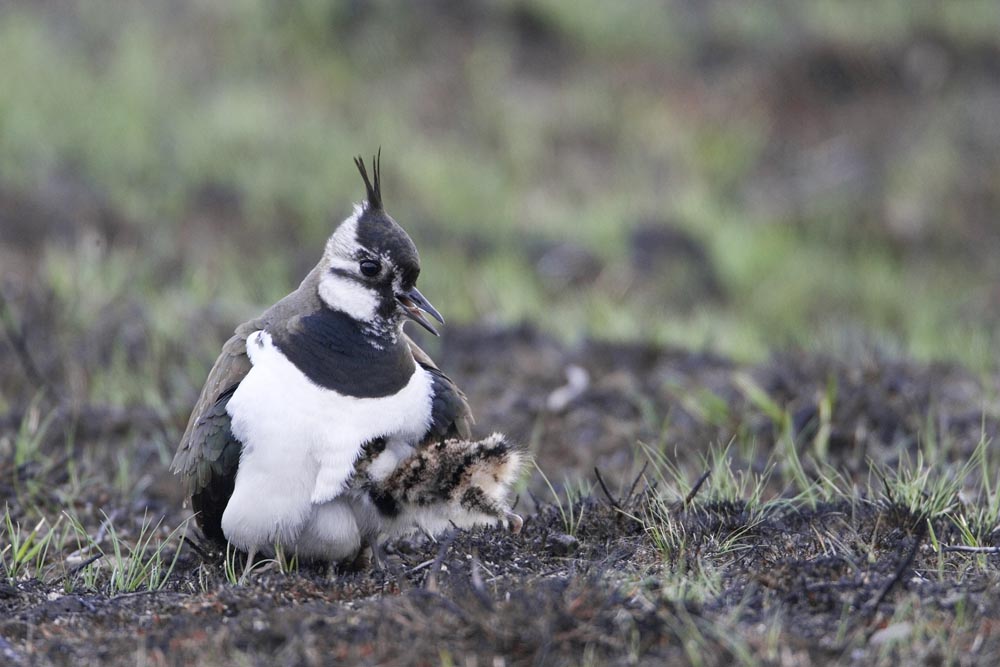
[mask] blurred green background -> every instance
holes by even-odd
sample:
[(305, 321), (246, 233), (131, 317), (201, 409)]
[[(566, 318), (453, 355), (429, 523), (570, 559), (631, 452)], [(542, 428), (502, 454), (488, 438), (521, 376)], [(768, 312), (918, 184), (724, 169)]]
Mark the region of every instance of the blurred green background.
[[(105, 403), (182, 403), (196, 392), (227, 331), (292, 289), (320, 255), (323, 241), (364, 192), (350, 157), (382, 149), (386, 207), (414, 238), (423, 256), (422, 289), (451, 322), (532, 323), (570, 341), (586, 336), (650, 340), (752, 361), (789, 346), (850, 351), (873, 344), (924, 360), (955, 360), (983, 373), (995, 369), (1000, 343), (1000, 11), (995, 2), (743, 2), (532, 0), (394, 2), (218, 0), (44, 2), (0, 4), (0, 271), (4, 318), (24, 332), (41, 376)], [(1, 407), (22, 402), (29, 385), (5, 372)]]

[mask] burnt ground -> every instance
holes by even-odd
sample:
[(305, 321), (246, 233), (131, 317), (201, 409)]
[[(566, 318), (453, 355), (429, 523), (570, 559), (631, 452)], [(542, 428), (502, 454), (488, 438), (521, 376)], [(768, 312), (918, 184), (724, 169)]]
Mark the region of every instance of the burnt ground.
[[(918, 450), (929, 453), (932, 435), (942, 478), (950, 460), (968, 460), (983, 437), (994, 437), (998, 423), (983, 406), (996, 387), (953, 366), (923, 366), (870, 351), (850, 362), (806, 353), (787, 354), (752, 368), (719, 358), (650, 346), (590, 342), (564, 346), (527, 327), (513, 330), (450, 328), (436, 355), (468, 391), (483, 431), (502, 427), (526, 444), (559, 493), (558, 501), (536, 471), (518, 499), (526, 521), (520, 535), (486, 529), (392, 543), (387, 569), (332, 573), (306, 564), (294, 572), (260, 572), (242, 587), (226, 581), (223, 555), (182, 543), (176, 565), (161, 589), (113, 593), (111, 555), (96, 559), (71, 539), (35, 573), (0, 583), (0, 656), (10, 665), (205, 664), (514, 665), (763, 663), (792, 665), (918, 661), (933, 664), (992, 664), (1000, 654), (997, 553), (951, 551), (963, 543), (960, 522), (978, 516), (965, 505), (972, 490), (956, 486), (940, 512), (932, 505), (934, 470), (912, 500), (904, 483)], [(112, 551), (109, 522), (125, 542), (135, 543), (144, 512), (164, 519), (161, 537), (185, 518), (177, 483), (165, 470), (164, 439), (183, 425), (184, 415), (146, 409), (111, 411), (81, 406), (54, 415), (62, 434), (42, 437), (38, 448), (54, 457), (0, 468), (0, 484), (14, 519), (26, 520), (35, 506), (52, 517), (67, 504), (108, 555)], [(130, 448), (143, 473), (129, 489), (115, 488), (114, 462), (120, 448)], [(1000, 546), (993, 517), (978, 517), (981, 546)], [(14, 415), (3, 422), (7, 439), (32, 418)], [(801, 481), (793, 473), (788, 442), (800, 453)], [(813, 451), (824, 432), (823, 466)], [(766, 393), (781, 412), (754, 395), (754, 387)], [(81, 459), (80, 471), (67, 473), (69, 457)], [(837, 483), (822, 483), (833, 471), (842, 476)], [(691, 488), (704, 471), (711, 473), (699, 488)], [(168, 556), (180, 544), (168, 539)], [(724, 450), (724, 464), (710, 461)]]
[[(853, 30), (817, 30), (817, 15), (838, 13), (792, 3), (754, 17), (740, 34), (725, 19), (736, 9), (717, 2), (676, 4), (691, 43), (667, 59), (655, 45), (621, 37), (601, 46), (603, 31), (541, 8), (558, 3), (422, 3), (411, 14), (362, 2), (322, 30), (292, 9), (252, 11), (269, 3), (241, 3), (260, 35), (222, 40), (226, 26), (188, 1), (148, 18), (153, 43), (171, 48), (143, 50), (143, 31), (117, 7), (23, 3), (38, 8), (51, 31), (7, 27), (3, 80), (39, 82), (28, 94), (9, 94), (0, 121), (14, 119), (0, 149), (0, 665), (246, 664), (246, 665), (1000, 664), (1000, 376), (995, 372), (995, 334), (984, 336), (979, 373), (951, 363), (925, 364), (852, 335), (904, 341), (929, 322), (943, 322), (937, 336), (923, 341), (923, 357), (962, 358), (963, 329), (996, 331), (1000, 309), (996, 35), (975, 25), (993, 9), (924, 12), (923, 24), (849, 37)], [(518, 535), (489, 529), (390, 543), (387, 570), (258, 572), (244, 585), (229, 583), (225, 554), (203, 550), (193, 527), (186, 542), (172, 532), (186, 523), (180, 486), (166, 469), (212, 357), (259, 289), (290, 284), (310, 268), (328, 228), (314, 208), (319, 195), (335, 210), (347, 194), (326, 191), (333, 171), (279, 144), (284, 128), (303, 118), (332, 143), (294, 134), (321, 154), (356, 149), (335, 144), (340, 136), (386, 141), (386, 126), (422, 139), (404, 151), (445, 150), (424, 158), (450, 179), (440, 190), (390, 165), (395, 202), (441, 201), (403, 221), (420, 245), (451, 261), (423, 274), (472, 279), (477, 264), (510, 253), (511, 293), (535, 283), (541, 323), (557, 331), (598, 330), (565, 304), (590, 304), (636, 322), (695, 319), (708, 303), (712, 336), (752, 318), (769, 345), (785, 350), (756, 365), (691, 350), (587, 340), (569, 344), (526, 326), (517, 329), (448, 325), (442, 339), (420, 341), (468, 393), (480, 430), (502, 430), (526, 446), (538, 468), (527, 470), (516, 508), (526, 519)], [(263, 98), (295, 98), (302, 116), (278, 114), (262, 131), (202, 147), (225, 121), (188, 127), (188, 117), (215, 116), (216, 102), (260, 89)], [(807, 341), (813, 333), (844, 330), (840, 351), (786, 350), (788, 328)], [(532, 214), (494, 239), (468, 207)], [(564, 210), (575, 225), (544, 231), (533, 210)], [(509, 162), (508, 135), (539, 146), (529, 163)], [(489, 316), (499, 304), (471, 290), (469, 318)], [(122, 131), (125, 109), (138, 115), (126, 128), (160, 127), (144, 141)], [(292, 160), (234, 169), (256, 152)], [(517, 94), (504, 106), (480, 96), (491, 86)], [(289, 61), (253, 78), (267, 52)], [(595, 86), (596, 113), (566, 113), (589, 105), (580, 93)], [(641, 213), (642, 202), (688, 203)], [(577, 230), (573, 210), (599, 221)], [(752, 260), (769, 271), (733, 272)]]

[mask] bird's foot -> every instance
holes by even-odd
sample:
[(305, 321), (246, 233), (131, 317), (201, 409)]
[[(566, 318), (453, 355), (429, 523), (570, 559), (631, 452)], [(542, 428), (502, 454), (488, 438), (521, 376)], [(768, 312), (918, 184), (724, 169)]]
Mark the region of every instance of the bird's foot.
[(371, 565), (380, 572), (385, 570), (386, 566), (386, 562), (384, 544), (380, 541), (376, 540), (370, 545), (371, 555), (370, 553)]
[(243, 571), (238, 580), (238, 585), (243, 586), (247, 581), (249, 576), (254, 570), (254, 562), (257, 552), (256, 548), (250, 548), (247, 553)]
[(363, 546), (353, 558), (346, 559), (342, 561), (332, 561), (335, 568), (341, 571), (351, 573), (361, 572), (367, 570), (377, 558), (369, 546)]
[(515, 534), (519, 534), (523, 526), (523, 519), (517, 514), (509, 510), (504, 512), (504, 518), (511, 533)]
[(398, 575), (402, 568), (402, 560), (399, 555), (389, 555), (386, 551), (384, 542), (376, 542), (370, 545), (371, 553), (371, 564), (374, 569), (383, 574)]
[(275, 571), (285, 574), (291, 571), (297, 567), (295, 555), (289, 559), (280, 545), (276, 545), (274, 557), (259, 561), (255, 561), (258, 551), (255, 547), (248, 550), (243, 572), (239, 578), (238, 584), (243, 585), (248, 581), (251, 574), (260, 574)]

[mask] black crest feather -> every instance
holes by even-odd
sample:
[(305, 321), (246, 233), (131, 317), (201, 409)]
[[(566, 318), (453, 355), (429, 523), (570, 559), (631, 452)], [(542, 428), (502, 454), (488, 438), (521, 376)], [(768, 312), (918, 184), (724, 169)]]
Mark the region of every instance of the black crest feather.
[(377, 153), (373, 158), (372, 162), (373, 172), (373, 178), (370, 179), (362, 157), (358, 156), (353, 159), (362, 177), (366, 188), (368, 202), (370, 210), (382, 210), (383, 206), (382, 202), (380, 186), (380, 155), (381, 149), (379, 148)]

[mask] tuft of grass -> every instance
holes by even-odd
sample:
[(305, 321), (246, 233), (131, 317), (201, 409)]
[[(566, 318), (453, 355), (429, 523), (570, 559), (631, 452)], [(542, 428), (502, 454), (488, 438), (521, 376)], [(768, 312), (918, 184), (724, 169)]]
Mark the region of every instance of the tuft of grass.
[[(769, 510), (785, 501), (781, 499), (766, 499), (765, 494), (774, 470), (774, 463), (769, 463), (761, 473), (755, 473), (734, 466), (731, 441), (724, 446), (714, 445), (701, 458), (702, 468), (705, 472), (701, 478), (702, 488), (696, 489), (679, 465), (661, 450), (640, 442), (639, 446), (649, 462), (657, 492), (643, 507), (643, 515), (632, 517), (640, 522), (653, 545), (661, 555), (666, 566), (661, 577), (664, 591), (670, 598), (702, 603), (719, 595), (722, 590), (722, 573), (727, 564), (751, 546), (747, 539)], [(716, 532), (706, 532), (698, 519), (701, 499), (708, 503), (733, 503), (744, 506), (745, 521), (741, 525)]]
[(548, 488), (561, 517), (565, 533), (575, 537), (582, 523), (587, 499), (591, 494), (590, 484), (583, 479), (576, 482), (567, 479), (563, 484), (564, 494), (559, 494), (542, 469), (533, 460), (533, 464)]
[(140, 590), (153, 591), (162, 589), (167, 583), (176, 565), (190, 518), (186, 519), (163, 537), (163, 517), (154, 522), (148, 515), (144, 514), (136, 536), (131, 541), (115, 527), (113, 518), (102, 512), (104, 519), (99, 535), (104, 534), (103, 539), (91, 536), (77, 518), (67, 513), (78, 547), (74, 553), (87, 558), (80, 570), (73, 573), (73, 587), (80, 585), (92, 590), (99, 590), (109, 596), (135, 592)]
[(236, 585), (239, 583), (241, 574), (239, 566), (240, 561), (239, 556), (240, 552), (227, 542), (223, 564), (223, 573), (227, 581), (232, 585)]
[(41, 579), (48, 559), (48, 555), (56, 535), (60, 520), (50, 526), (43, 516), (31, 530), (25, 529), (12, 519), (9, 506), (5, 505), (3, 520), (0, 531), (0, 568), (4, 577), (9, 583), (29, 578)]
[[(868, 486), (852, 484), (850, 475), (825, 463), (810, 462), (816, 471), (808, 476), (788, 426), (790, 419), (782, 409), (754, 385), (743, 384), (756, 407), (773, 416), (781, 433), (761, 472), (752, 472), (749, 466), (734, 462), (734, 442), (710, 446), (693, 473), (661, 448), (638, 444), (650, 466), (656, 492), (637, 519), (664, 561), (663, 584), (674, 596), (703, 602), (720, 592), (718, 571), (750, 545), (747, 539), (759, 523), (775, 510), (804, 508), (814, 512), (820, 502), (850, 501), (852, 507), (881, 497), (889, 508), (899, 508), (927, 526), (929, 540), (937, 555), (937, 575), (944, 582), (952, 569), (964, 572), (971, 557), (980, 573), (990, 571), (989, 556), (995, 552), (995, 540), (1000, 524), (1000, 468), (991, 456), (990, 443), (984, 432), (971, 455), (965, 461), (949, 462), (944, 458), (955, 450), (951, 444), (926, 437), (913, 456), (904, 450), (891, 470), (871, 461)], [(833, 534), (815, 534), (818, 550), (852, 560), (860, 549), (871, 563), (879, 558), (882, 522), (881, 514), (872, 532), (850, 538)], [(706, 532), (696, 515), (717, 502), (744, 504), (745, 522), (734, 530), (731, 525), (717, 534)], [(696, 490), (691, 482), (699, 470), (704, 471), (704, 486)], [(832, 410), (834, 392), (828, 388), (827, 407), (819, 413)], [(957, 545), (941, 541), (944, 533), (958, 538)], [(758, 460), (751, 445), (748, 460)]]
[(882, 495), (889, 504), (904, 508), (913, 516), (923, 520), (930, 521), (951, 515), (959, 508), (958, 495), (971, 468), (971, 462), (966, 462), (956, 471), (949, 466), (939, 465), (935, 461), (927, 462), (922, 449), (918, 449), (914, 460), (906, 450), (901, 452), (899, 460), (895, 469), (886, 469), (875, 462), (869, 463), (882, 483)]
[(37, 394), (33, 399), (25, 413), (13, 442), (13, 459), (15, 467), (20, 467), (33, 462), (38, 462), (42, 457), (41, 447), (54, 416), (51, 412), (46, 416), (41, 415), (43, 395)]
[(765, 415), (773, 425), (775, 443), (769, 460), (776, 468), (784, 487), (791, 492), (793, 496), (811, 509), (815, 509), (820, 501), (828, 501), (843, 494), (849, 485), (840, 472), (831, 468), (828, 463), (828, 448), (837, 391), (835, 379), (831, 378), (819, 399), (816, 431), (811, 440), (804, 443), (794, 429), (792, 414), (775, 400), (747, 373), (737, 373), (734, 377), (734, 383), (751, 405)]
[[(696, 470), (706, 475), (704, 486), (692, 500), (708, 498), (714, 501), (746, 503), (748, 509), (753, 510), (763, 507), (766, 490), (770, 485), (775, 472), (776, 464), (772, 459), (758, 473), (735, 464), (734, 453), (735, 438), (723, 446), (718, 444), (710, 445), (707, 451), (698, 455), (699, 464)], [(651, 472), (659, 487), (659, 495), (671, 502), (687, 501), (695, 490), (690, 475), (668, 456), (663, 447), (656, 449), (641, 441), (638, 444), (641, 454), (650, 462)], [(746, 458), (751, 461), (756, 458), (756, 447), (747, 447)]]
[[(107, 588), (109, 596), (141, 590), (160, 590), (167, 582), (175, 566), (181, 550), (179, 539), (186, 531), (187, 520), (171, 531), (164, 540), (157, 537), (163, 520), (159, 518), (154, 525), (146, 514), (144, 515), (139, 533), (134, 543), (127, 542), (116, 531), (113, 523), (109, 523), (109, 538), (111, 542), (111, 552), (105, 552), (105, 557), (110, 557), (111, 571)], [(172, 557), (167, 556), (168, 544), (177, 540)]]
[(978, 481), (969, 494), (960, 494), (959, 499), (961, 507), (963, 533), (966, 537), (966, 546), (984, 547), (987, 539), (1000, 533), (1000, 464), (991, 449), (992, 440), (985, 435), (985, 426), (970, 460), (969, 473), (978, 477)]

